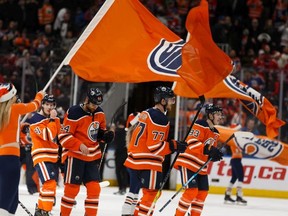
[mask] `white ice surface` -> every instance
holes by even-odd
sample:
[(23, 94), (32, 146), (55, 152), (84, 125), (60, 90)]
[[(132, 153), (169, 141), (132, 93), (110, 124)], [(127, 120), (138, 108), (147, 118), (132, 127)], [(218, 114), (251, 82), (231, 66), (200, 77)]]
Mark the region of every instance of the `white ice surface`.
[[(219, 195), (209, 194), (206, 200), (202, 216), (269, 216), (273, 215), (278, 216), (288, 216), (288, 199), (275, 199), (267, 198), (245, 197), (248, 202), (248, 206), (230, 205), (224, 204), (223, 199), (225, 195)], [(121, 209), (125, 196), (123, 195), (114, 195), (113, 192), (117, 191), (117, 187), (107, 187), (102, 189), (100, 197), (100, 203), (98, 211), (98, 216), (121, 216)], [(181, 193), (177, 195), (169, 205), (160, 213), (159, 210), (173, 195), (176, 191), (166, 191), (164, 190), (156, 205), (154, 216), (173, 216)], [(38, 194), (30, 195), (28, 193), (25, 185), (19, 185), (19, 199), (34, 216), (35, 205), (38, 198)], [(85, 187), (81, 187), (81, 189), (77, 197), (76, 196), (77, 203), (76, 207), (72, 210), (71, 216), (84, 216), (84, 200), (86, 195), (86, 191)], [(59, 187), (57, 190), (57, 198), (56, 205), (53, 209), (52, 213), (56, 216), (60, 216), (60, 201), (63, 194), (63, 187)], [(27, 214), (19, 204), (16, 214), (16, 216), (27, 216)]]

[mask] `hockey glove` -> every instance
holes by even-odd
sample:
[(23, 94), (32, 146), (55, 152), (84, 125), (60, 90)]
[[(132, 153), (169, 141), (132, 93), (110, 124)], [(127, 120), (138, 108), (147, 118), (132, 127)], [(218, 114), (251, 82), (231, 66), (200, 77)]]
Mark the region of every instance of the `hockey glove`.
[(204, 154), (208, 155), (210, 159), (211, 158), (212, 158), (211, 161), (213, 161), (213, 162), (222, 160), (223, 158), (222, 159), (223, 154), (219, 149), (213, 146), (205, 145), (204, 150)]
[(29, 133), (29, 129), (30, 125), (24, 125), (22, 128), (21, 132), (24, 134), (25, 134)]
[(170, 140), (169, 143), (169, 147), (172, 152), (176, 152), (175, 151), (179, 153), (181, 153), (185, 152), (185, 151), (187, 147), (187, 143), (185, 142), (174, 140)]
[(103, 135), (103, 140), (105, 143), (109, 143), (113, 141), (114, 137), (114, 132), (112, 131), (105, 131)]

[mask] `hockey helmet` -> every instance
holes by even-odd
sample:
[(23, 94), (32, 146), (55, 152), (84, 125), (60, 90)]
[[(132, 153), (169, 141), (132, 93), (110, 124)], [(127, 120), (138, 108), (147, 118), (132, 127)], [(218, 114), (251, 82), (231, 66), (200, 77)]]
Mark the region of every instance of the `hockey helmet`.
[(156, 104), (161, 102), (162, 99), (172, 98), (175, 97), (175, 96), (172, 89), (170, 87), (160, 86), (156, 88), (154, 92), (154, 101)]
[(205, 111), (208, 116), (210, 113), (213, 114), (216, 112), (221, 112), (224, 110), (222, 108), (217, 105), (212, 104), (208, 104), (207, 106), (206, 104), (206, 108)]
[(103, 102), (103, 95), (101, 91), (97, 88), (90, 88), (87, 93), (88, 101), (94, 104), (99, 105)]
[(42, 104), (47, 103), (54, 103), (56, 107), (56, 101), (53, 95), (50, 95), (46, 94), (42, 100)]

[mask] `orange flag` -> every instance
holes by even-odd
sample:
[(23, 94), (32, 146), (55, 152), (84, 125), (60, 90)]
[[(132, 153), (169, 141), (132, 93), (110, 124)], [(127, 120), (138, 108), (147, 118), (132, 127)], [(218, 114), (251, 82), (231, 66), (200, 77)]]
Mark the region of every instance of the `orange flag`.
[(155, 17), (137, 0), (106, 0), (102, 7), (89, 24), (64, 60), (64, 64), (69, 64), (75, 73), (86, 80), (97, 82), (135, 82), (158, 81), (174, 81), (178, 79), (177, 71), (181, 65), (181, 50), (185, 42), (179, 37), (171, 31)]
[(270, 139), (269, 137), (263, 136), (255, 135), (251, 133), (243, 132), (240, 131), (238, 132), (233, 129), (226, 127), (220, 126), (216, 126), (220, 133), (219, 141), (224, 142), (234, 133), (235, 137), (229, 143), (230, 145), (234, 145), (241, 149), (244, 153), (250, 156), (261, 159), (268, 159), (276, 162), (284, 166), (288, 166), (288, 144), (282, 142), (275, 139)]
[(210, 30), (209, 21), (208, 4), (206, 0), (202, 0), (199, 6), (192, 8), (188, 14), (186, 21), (186, 27), (190, 35), (188, 42), (184, 46), (182, 50), (182, 65), (178, 71), (178, 74), (182, 77), (197, 96), (202, 95), (212, 89), (216, 84), (220, 82), (228, 76), (231, 72), (233, 68), (231, 59), (215, 44), (212, 38)]
[[(205, 98), (236, 98), (240, 100), (244, 107), (248, 110), (262, 122), (266, 127), (266, 132), (267, 136), (273, 138), (278, 135), (278, 129), (285, 124), (285, 122), (277, 118), (277, 112), (274, 106), (261, 94), (252, 88), (242, 82), (233, 76), (229, 75), (228, 77), (218, 84), (210, 91), (205, 94)], [(194, 98), (198, 95), (190, 89), (187, 85), (178, 82), (174, 84), (174, 91), (177, 95), (190, 98)]]

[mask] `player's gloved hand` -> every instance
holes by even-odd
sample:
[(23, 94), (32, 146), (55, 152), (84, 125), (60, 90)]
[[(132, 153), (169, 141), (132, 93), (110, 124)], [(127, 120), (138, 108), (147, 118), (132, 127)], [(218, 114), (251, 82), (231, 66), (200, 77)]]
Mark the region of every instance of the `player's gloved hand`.
[(219, 161), (223, 159), (222, 156), (223, 158), (223, 153), (217, 148), (213, 146), (207, 145), (205, 145), (204, 150), (204, 154), (208, 155), (210, 159), (211, 158), (212, 158), (211, 161), (216, 162), (214, 161)]
[(28, 123), (26, 126), (25, 124), (22, 128), (21, 132), (25, 134), (29, 133), (29, 129), (30, 125)]
[(186, 149), (188, 145), (186, 142), (174, 140), (173, 139), (169, 141), (169, 147), (172, 152), (176, 152), (175, 151), (179, 153), (181, 153), (185, 152)]
[(112, 131), (105, 131), (103, 135), (103, 138), (102, 138), (105, 143), (109, 143), (113, 141), (114, 137), (114, 132)]

